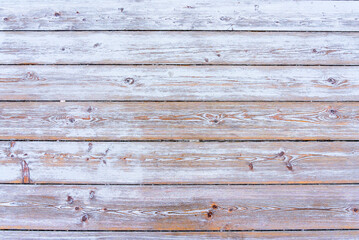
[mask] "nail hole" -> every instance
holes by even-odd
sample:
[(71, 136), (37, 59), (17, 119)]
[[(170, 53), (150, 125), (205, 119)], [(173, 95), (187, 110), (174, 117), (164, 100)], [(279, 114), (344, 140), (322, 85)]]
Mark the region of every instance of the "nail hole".
[(293, 170), (293, 167), (291, 163), (289, 162), (287, 162), (286, 165), (287, 169), (291, 171)]
[(83, 222), (87, 222), (89, 218), (90, 217), (86, 214), (82, 216), (81, 221)]
[(331, 109), (330, 112), (332, 114), (336, 114), (337, 112), (337, 110)]
[(250, 170), (253, 170), (254, 166), (253, 167), (253, 163), (249, 163), (248, 166)]
[(70, 196), (67, 197), (67, 202), (70, 204), (74, 203), (73, 202), (73, 198)]
[(94, 198), (95, 194), (95, 192), (94, 191), (90, 191), (89, 198), (92, 199)]

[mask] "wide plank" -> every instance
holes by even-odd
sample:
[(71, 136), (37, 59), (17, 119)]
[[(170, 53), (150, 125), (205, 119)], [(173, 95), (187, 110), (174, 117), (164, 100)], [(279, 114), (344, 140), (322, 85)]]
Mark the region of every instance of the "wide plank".
[(136, 140), (181, 140), (185, 139), (194, 140), (288, 140), (359, 140), (359, 135), (359, 105), (355, 102), (329, 103), (317, 102), (313, 103), (301, 102), (165, 102), (47, 102), (0, 102), (0, 139), (7, 140)]
[(359, 65), (359, 32), (343, 33), (309, 32), (198, 32), (165, 31), (102, 32), (26, 32), (0, 32), (0, 64), (259, 64), (280, 65), (284, 64), (329, 65)]
[(359, 176), (356, 171), (359, 167), (359, 143), (355, 142), (20, 142), (0, 142), (0, 183), (20, 183), (95, 184), (259, 184), (278, 183), (282, 184), (293, 183), (359, 183)]
[(359, 23), (357, 11), (359, 5), (358, 1), (310, 1), (276, 0), (269, 1), (259, 0), (254, 1), (246, 0), (241, 1), (235, 0), (218, 1), (204, 0), (193, 1), (189, 0), (173, 1), (169, 4), (166, 0), (144, 0), (140, 1), (124, 0), (120, 1), (112, 0), (103, 0), (99, 2), (88, 0), (55, 0), (47, 2), (39, 0), (14, 0), (2, 2), (0, 10), (0, 30), (267, 30), (324, 31), (359, 31)]
[(69, 66), (58, 65), (40, 66), (19, 65), (15, 66), (0, 66), (0, 100), (110, 100), (127, 101), (131, 100), (144, 101), (236, 101), (359, 101), (359, 67), (327, 66), (222, 66), (117, 66), (107, 65), (101, 66), (93, 65), (87, 66), (83, 65)]
[(80, 239), (91, 240), (95, 240), (99, 239), (104, 240), (125, 239), (130, 240), (146, 240), (150, 239), (169, 240), (183, 240), (192, 239), (205, 240), (224, 239), (228, 240), (235, 239), (283, 239), (296, 240), (300, 239), (305, 240), (310, 239), (319, 240), (336, 239), (341, 240), (358, 239), (359, 231), (351, 230), (336, 230), (334, 231), (282, 231), (248, 232), (102, 232), (104, 231), (98, 232), (88, 231), (82, 232), (72, 231), (65, 231), (61, 232), (57, 231), (0, 231), (0, 235), (2, 239), (11, 240), (22, 240), (45, 239), (45, 240), (52, 239), (61, 239), (76, 240)]
[(212, 185), (170, 186), (114, 186), (92, 185), (55, 186), (47, 185), (0, 185), (0, 229), (35, 229), (84, 230), (245, 230), (260, 229), (264, 230), (279, 229), (358, 229), (359, 185), (337, 185), (333, 186), (313, 185), (286, 185), (264, 186), (248, 185), (242, 186), (234, 185), (216, 186)]

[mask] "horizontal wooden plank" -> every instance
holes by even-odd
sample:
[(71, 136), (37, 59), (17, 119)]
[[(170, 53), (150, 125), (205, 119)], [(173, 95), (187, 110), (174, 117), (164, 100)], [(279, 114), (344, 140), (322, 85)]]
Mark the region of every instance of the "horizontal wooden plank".
[(137, 31), (133, 32), (115, 32), (0, 32), (0, 64), (297, 64), (334, 65), (338, 64), (353, 65), (359, 65), (359, 32), (351, 33), (332, 33), (314, 32), (308, 33), (302, 32), (298, 33), (292, 32), (182, 32), (178, 31), (166, 32)]
[(0, 229), (49, 229), (72, 230), (217, 230), (288, 229), (358, 229), (359, 185), (336, 185), (332, 186), (314, 185), (289, 185), (261, 186), (251, 185), (241, 186), (235, 185), (215, 186), (211, 185), (173, 186), (112, 186), (90, 185), (57, 186), (45, 185), (0, 185), (0, 192)]
[(282, 102), (271, 103), (261, 102), (114, 102), (88, 102), (0, 102), (0, 139), (67, 140), (180, 140), (184, 139), (215, 140), (248, 140), (287, 139), (310, 140), (359, 140), (359, 134), (357, 130), (359, 126), (359, 105), (355, 102), (332, 103)]
[[(359, 183), (359, 176), (356, 171), (359, 167), (359, 143), (354, 142), (218, 142), (108, 142), (0, 142), (0, 183), (45, 183), (120, 184), (152, 184), (156, 183), (167, 184), (194, 184), (221, 184), (238, 183), (242, 184), (273, 183)], [(25, 176), (29, 177), (28, 181)]]
[(82, 65), (70, 66), (37, 66), (20, 65), (16, 66), (0, 66), (0, 100), (7, 100), (138, 100), (154, 100), (217, 101), (306, 101), (359, 101), (359, 67), (317, 67), (283, 66), (279, 67), (257, 66), (132, 66), (86, 66)]
[(46, 231), (0, 231), (1, 239), (21, 240), (44, 239), (74, 239), (72, 240), (84, 239), (88, 240), (101, 239), (105, 240), (112, 239), (125, 239), (146, 240), (150, 239), (171, 240), (180, 240), (195, 239), (202, 240), (225, 239), (229, 240), (232, 239), (287, 239), (292, 240), (304, 239), (302, 240), (313, 239), (317, 240), (338, 239), (342, 240), (349, 239), (356, 239), (359, 234), (359, 231), (277, 231), (255, 232), (88, 232), (90, 231), (82, 232), (68, 232)]
[(104, 0), (100, 3), (88, 0), (80, 1), (57, 0), (46, 3), (40, 0), (15, 0), (2, 3), (0, 11), (0, 30), (7, 30), (131, 30), (257, 30), (295, 30), (306, 31), (310, 30), (321, 31), (359, 31), (359, 26), (358, 16), (356, 11), (359, 7), (359, 3), (355, 1), (293, 1), (279, 0), (267, 1), (261, 0), (251, 1), (247, 0), (243, 1), (231, 0), (222, 1), (200, 0), (192, 1), (188, 0), (174, 1), (154, 0), (135, 1), (127, 0), (118, 1), (114, 0)]

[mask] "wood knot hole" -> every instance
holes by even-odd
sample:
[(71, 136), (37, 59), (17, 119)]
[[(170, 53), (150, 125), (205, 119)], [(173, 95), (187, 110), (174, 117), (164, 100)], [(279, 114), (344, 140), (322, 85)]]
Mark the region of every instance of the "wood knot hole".
[(333, 85), (335, 85), (337, 82), (337, 80), (331, 77), (326, 80), (326, 81), (332, 84)]
[(134, 84), (135, 80), (132, 78), (125, 78), (124, 81), (125, 83), (130, 85)]

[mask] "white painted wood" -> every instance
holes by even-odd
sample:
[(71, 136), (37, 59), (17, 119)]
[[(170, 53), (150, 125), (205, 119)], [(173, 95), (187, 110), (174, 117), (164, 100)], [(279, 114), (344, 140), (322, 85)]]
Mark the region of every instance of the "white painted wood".
[(333, 33), (253, 32), (159, 32), (137, 31), (135, 32), (0, 32), (0, 64), (266, 64), (273, 65), (280, 64), (346, 65), (359, 65), (359, 33)]
[(237, 143), (225, 142), (101, 142), (35, 142), (0, 142), (0, 183), (18, 183), (25, 182), (23, 165), (25, 161), (29, 169), (30, 183), (105, 184), (221, 184), (234, 183), (238, 184), (299, 183), (359, 183), (359, 176), (356, 172), (359, 167), (359, 143), (355, 142), (241, 142)]
[(7, 100), (135, 100), (139, 101), (144, 100), (164, 101), (168, 100), (203, 101), (359, 101), (359, 67), (306, 67), (292, 66), (288, 67), (248, 66), (117, 66), (34, 66), (18, 65), (16, 66), (0, 66), (0, 100)]
[(336, 239), (339, 240), (355, 240), (359, 234), (359, 231), (339, 231), (288, 231), (242, 232), (93, 232), (89, 231), (83, 232), (69, 232), (65, 231), (61, 232), (55, 231), (0, 231), (1, 239), (12, 240), (30, 240), (39, 239), (50, 240), (55, 239), (80, 240), (115, 240), (119, 239), (130, 240), (186, 240), (190, 239), (205, 240), (209, 240), (224, 239), (229, 240), (244, 239), (248, 240), (261, 239), (275, 239), (298, 240), (309, 240), (307, 239), (320, 240)]
[(88, 230), (241, 230), (264, 229), (268, 230), (279, 229), (358, 229), (359, 185), (337, 185), (333, 186), (303, 185), (297, 185), (285, 186), (281, 185), (267, 186), (209, 185), (173, 186), (129, 186), (69, 185), (65, 186), (37, 185), (0, 185), (0, 211), (2, 215), (0, 222), (0, 229), (29, 229)]
[(100, 2), (88, 0), (54, 0), (45, 2), (40, 0), (14, 0), (10, 1), (2, 1), (0, 9), (0, 30), (7, 30), (249, 30), (332, 31), (359, 31), (358, 13), (359, 1), (313, 1), (273, 0), (269, 1), (261, 0), (228, 0), (222, 1), (200, 0), (179, 0), (175, 1), (155, 0), (144, 0), (140, 1), (124, 0), (120, 1), (112, 0), (104, 0)]
[(0, 139), (15, 140), (27, 139), (40, 140), (177, 140), (187, 139), (199, 140), (256, 140), (279, 139), (286, 140), (290, 139), (305, 140), (359, 140), (358, 126), (359, 106), (356, 102), (334, 103), (280, 102), (139, 102), (122, 102), (118, 103), (104, 102), (91, 102), (87, 103), (69, 102), (0, 102)]

